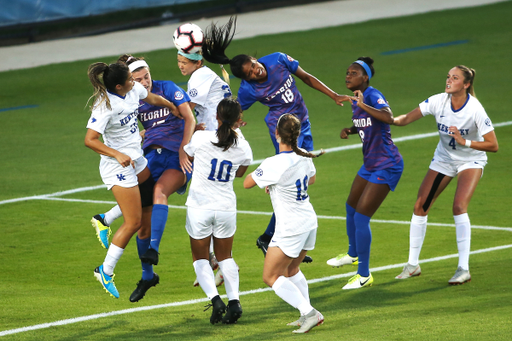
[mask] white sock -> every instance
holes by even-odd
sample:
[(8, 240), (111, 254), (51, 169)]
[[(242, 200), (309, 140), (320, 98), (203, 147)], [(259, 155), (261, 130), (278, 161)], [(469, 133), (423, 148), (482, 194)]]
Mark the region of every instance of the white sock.
[(272, 288), (279, 297), (289, 304), (295, 308), (299, 310), (301, 315), (305, 315), (309, 313), (313, 308), (310, 304), (302, 295), (302, 294), (295, 284), (294, 284), (287, 278), (281, 275), (275, 282), (272, 287)]
[(125, 250), (111, 243), (109, 248), (108, 249), (103, 265), (103, 270), (107, 275), (112, 276), (116, 265), (122, 255), (124, 251)]
[(465, 270), (469, 270), (469, 260), (471, 237), (471, 227), (469, 217), (467, 213), (459, 215), (454, 215), (454, 219), (456, 228), (456, 234), (457, 244), (459, 256), (459, 261), (458, 266), (462, 267)]
[(303, 297), (306, 299), (308, 303), (310, 303), (309, 290), (308, 286), (307, 281), (303, 273), (299, 270), (299, 272), (295, 275), (287, 278), (294, 284), (295, 284), (300, 291)]
[(122, 216), (122, 213), (120, 208), (119, 205), (116, 205), (110, 210), (104, 214), (104, 222), (109, 226), (118, 218)]
[(239, 272), (238, 267), (236, 263), (232, 257), (218, 263), (223, 275), (224, 279), (225, 288), (228, 300), (239, 300)]
[(215, 284), (214, 274), (211, 268), (208, 260), (204, 259), (200, 259), (193, 262), (194, 269), (196, 273), (197, 279), (199, 284), (207, 296), (210, 300), (219, 294)]
[(418, 265), (419, 261), (419, 257), (426, 233), (427, 224), (427, 220), (428, 216), (418, 216), (413, 214), (410, 225), (410, 243), (409, 258), (408, 263), (414, 266)]

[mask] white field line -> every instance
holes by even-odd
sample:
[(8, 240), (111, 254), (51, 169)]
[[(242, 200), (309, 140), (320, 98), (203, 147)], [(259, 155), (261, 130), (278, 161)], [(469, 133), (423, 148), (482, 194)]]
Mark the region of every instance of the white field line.
[[(17, 202), (31, 200), (43, 200), (48, 199), (52, 197), (60, 196), (98, 189), (105, 188), (105, 185), (100, 185), (96, 186), (92, 186), (79, 188), (48, 194), (39, 195), (27, 197), (17, 198), (0, 201), (0, 205)], [(405, 137), (393, 138), (394, 143), (398, 143), (404, 141), (420, 139), (437, 136), (438, 132), (429, 133), (406, 136)], [(324, 149), (326, 153), (335, 152), (346, 150), (356, 149), (361, 148), (361, 143)], [(494, 127), (499, 127), (512, 125), (512, 121), (503, 122), (494, 124)], [(252, 165), (259, 164), (264, 160), (262, 159), (260, 160), (253, 160)]]
[[(72, 324), (80, 322), (113, 316), (164, 308), (176, 307), (204, 302), (209, 302), (207, 297), (202, 299), (197, 299), (171, 303), (148, 306), (133, 308), (85, 316), (62, 320), (25, 327), (0, 331), (0, 337), (3, 336), (52, 327)], [(355, 276), (356, 272), (347, 273), (310, 280), (306, 281), (310, 284), (324, 282), (342, 278)], [(512, 244), (493, 247), (472, 251), (471, 254), (477, 254), (502, 250), (512, 248)], [(372, 273), (382, 271), (398, 268), (402, 268), (407, 263), (401, 263), (369, 269)], [(458, 257), (458, 254), (452, 254), (420, 261), (420, 263), (426, 263), (439, 261)], [(253, 294), (270, 291), (273, 289), (266, 287), (240, 292), (240, 296)], [(221, 295), (222, 298), (227, 298), (227, 295)]]

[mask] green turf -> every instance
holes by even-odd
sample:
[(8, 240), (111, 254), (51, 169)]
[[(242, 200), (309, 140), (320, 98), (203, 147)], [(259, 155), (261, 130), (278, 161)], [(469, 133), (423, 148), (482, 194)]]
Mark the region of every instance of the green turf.
[[(510, 293), (512, 254), (509, 248), (470, 256), (472, 282), (452, 288), (446, 284), (456, 269), (457, 257), (422, 264), (423, 275), (403, 282), (394, 279), (408, 255), (408, 225), (390, 221), (408, 222), (417, 193), (439, 138), (435, 137), (396, 143), (406, 162), (403, 176), (395, 192), (390, 194), (373, 219), (388, 221), (372, 223), (373, 238), (371, 268), (394, 266), (374, 273), (374, 287), (350, 292), (340, 290), (356, 267), (332, 269), (324, 261), (346, 250), (347, 240), (344, 229), (344, 204), (354, 177), (363, 160), (360, 149), (329, 153), (315, 161), (318, 181), (308, 190), (317, 214), (337, 219), (320, 218), (316, 249), (310, 253), (315, 262), (301, 267), (308, 280), (343, 274), (347, 276), (310, 284), (311, 303), (325, 314), (326, 323), (309, 333), (307, 338), (326, 340), (507, 340), (512, 330), (510, 323), (512, 297)], [(106, 255), (88, 222), (92, 215), (109, 210), (114, 199), (109, 191), (100, 189), (61, 196), (65, 199), (100, 200), (108, 203), (33, 200), (0, 204), (1, 230), (0, 331), (120, 310), (205, 298), (200, 288), (193, 288), (194, 275), (183, 209), (171, 209), (161, 249), (161, 264), (155, 268), (162, 280), (137, 305), (127, 301), (141, 275), (134, 241), (130, 243), (116, 269), (116, 284), (122, 296), (117, 300), (106, 295), (91, 273)], [(261, 56), (280, 50), (299, 60), (302, 66), (339, 93), (345, 93), (344, 74), (347, 66), (361, 55), (374, 57), (376, 74), (371, 83), (385, 94), (395, 115), (407, 113), (429, 96), (443, 91), (445, 75), (452, 66), (462, 63), (478, 70), (474, 89), (495, 124), (511, 121), (507, 96), (512, 90), (506, 64), (512, 52), (512, 27), (510, 20), (512, 1), (493, 5), (403, 17), (304, 32), (281, 34), (234, 41), (228, 50), (229, 56), (245, 53)], [(3, 120), (0, 138), (0, 201), (102, 184), (98, 172), (99, 156), (82, 145), (89, 114), (85, 104), (92, 91), (85, 72), (91, 60), (2, 73), (0, 109), (35, 104), (36, 108), (0, 111)], [(285, 324), (299, 315), (270, 290), (241, 296), (244, 313), (237, 326), (211, 326), (203, 302), (119, 315), (4, 336), (2, 340), (256, 340), (297, 338)], [(509, 216), (512, 127), (507, 125), (495, 129), (501, 147), (498, 153), (488, 155), (490, 159), (468, 210), (473, 225), (512, 227)], [(359, 139), (339, 140), (339, 131), (352, 123), (350, 106), (337, 107), (329, 98), (299, 82), (299, 86), (309, 109), (316, 149), (357, 144)], [(240, 291), (266, 288), (261, 279), (263, 256), (254, 243), (268, 222), (269, 216), (239, 213), (233, 254), (240, 267)], [(257, 103), (245, 113), (244, 134), (253, 148), (255, 160), (274, 154), (263, 119), (267, 109)], [(429, 226), (421, 257), (427, 259), (456, 254), (455, 232), (452, 226)], [(175, 50), (145, 53), (155, 79), (170, 79), (178, 83), (187, 82), (176, 67)], [(271, 212), (269, 197), (258, 189), (244, 190), (239, 179), (235, 181), (239, 210)], [(472, 229), (472, 251), (512, 244), (512, 232)], [(451, 209), (456, 179), (431, 209), (428, 222), (453, 224)], [(393, 127), (394, 138), (436, 131), (432, 116), (405, 127)], [(468, 39), (466, 44), (387, 55), (381, 53)], [(169, 204), (183, 206), (186, 198), (172, 195)], [(240, 81), (232, 79), (232, 90), (236, 92)], [(117, 55), (98, 59), (107, 62), (115, 61)], [(114, 231), (122, 222), (118, 221), (113, 224)]]

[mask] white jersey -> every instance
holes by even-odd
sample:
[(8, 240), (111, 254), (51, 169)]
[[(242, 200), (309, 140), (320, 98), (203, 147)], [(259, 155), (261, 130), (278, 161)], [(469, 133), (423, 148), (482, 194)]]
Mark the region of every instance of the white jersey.
[(194, 110), (196, 114), (198, 123), (205, 123), (206, 127), (206, 130), (216, 130), (218, 126), (216, 117), (217, 107), (219, 103), (223, 98), (231, 96), (231, 91), (229, 85), (224, 81), (213, 71), (208, 66), (203, 66), (192, 73), (192, 74), (188, 82), (188, 90), (187, 92), (192, 102), (196, 104)]
[(433, 115), (436, 119), (440, 140), (435, 151), (434, 160), (446, 162), (455, 161), (486, 161), (487, 157), (486, 152), (478, 150), (457, 144), (453, 136), (448, 133), (448, 128), (455, 125), (459, 130), (463, 138), (475, 141), (484, 141), (482, 136), (494, 130), (492, 123), (485, 110), (478, 100), (474, 97), (468, 94), (468, 98), (463, 107), (455, 111), (451, 105), (451, 95), (446, 93), (441, 93), (430, 97), (419, 105), (421, 111), (423, 116), (429, 115)]
[(257, 185), (261, 188), (268, 186), (271, 199), (276, 218), (275, 237), (281, 237), (292, 236), (307, 232), (314, 229), (318, 226), (316, 214), (310, 202), (307, 192), (308, 182), (310, 178), (316, 174), (316, 170), (311, 158), (300, 156), (292, 151), (290, 152), (282, 152), (263, 161), (261, 165), (252, 173), (253, 178)]
[[(91, 117), (86, 127), (95, 131), (101, 134), (105, 145), (122, 153), (127, 155), (134, 160), (143, 155), (141, 147), (141, 137), (139, 133), (137, 114), (138, 115), (139, 100), (147, 98), (148, 94), (147, 90), (139, 83), (135, 82), (132, 90), (127, 93), (125, 97), (107, 92), (112, 110), (107, 109), (106, 103), (96, 107), (92, 110)], [(118, 162), (115, 158), (101, 154), (102, 159), (108, 162)]]
[(194, 158), (194, 168), (188, 196), (186, 206), (204, 209), (205, 210), (228, 211), (236, 211), (236, 196), (233, 190), (233, 183), (237, 171), (240, 166), (249, 166), (253, 160), (252, 151), (248, 143), (245, 139), (239, 138), (237, 144), (231, 147), (226, 151), (211, 144), (218, 142), (216, 131), (196, 131), (192, 137), (190, 142), (184, 148), (185, 152)]

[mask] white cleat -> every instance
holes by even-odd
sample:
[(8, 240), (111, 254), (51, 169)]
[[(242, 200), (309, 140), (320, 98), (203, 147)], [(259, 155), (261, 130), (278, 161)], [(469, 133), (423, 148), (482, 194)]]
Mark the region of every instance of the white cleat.
[(404, 267), (402, 272), (397, 276), (394, 278), (399, 279), (404, 279), (416, 276), (420, 276), (421, 272), (421, 268), (420, 268), (419, 264), (415, 266), (408, 263), (404, 266)]
[(301, 327), (305, 320), (306, 316), (305, 314), (304, 316), (300, 316), (300, 318), (299, 319), (289, 323), (286, 324), (289, 326), (294, 326)]
[(358, 257), (352, 257), (347, 254), (349, 253), (343, 253), (345, 254), (341, 254), (334, 258), (328, 259), (327, 264), (334, 267), (338, 267), (346, 265), (357, 265), (358, 263)]
[(348, 282), (342, 289), (346, 290), (349, 289), (359, 289), (359, 288), (372, 286), (373, 282), (373, 275), (372, 277), (371, 273), (369, 277), (362, 277), (362, 276), (358, 274), (354, 276), (348, 281)]
[(307, 333), (313, 328), (324, 323), (324, 318), (322, 314), (315, 309), (314, 308), (311, 312), (304, 316), (304, 320), (301, 325), (299, 329), (294, 330), (293, 333)]
[(454, 275), (449, 281), (448, 283), (451, 285), (460, 285), (465, 283), (471, 281), (471, 276), (469, 272), (469, 270), (465, 270), (461, 267), (459, 266), (456, 271)]

